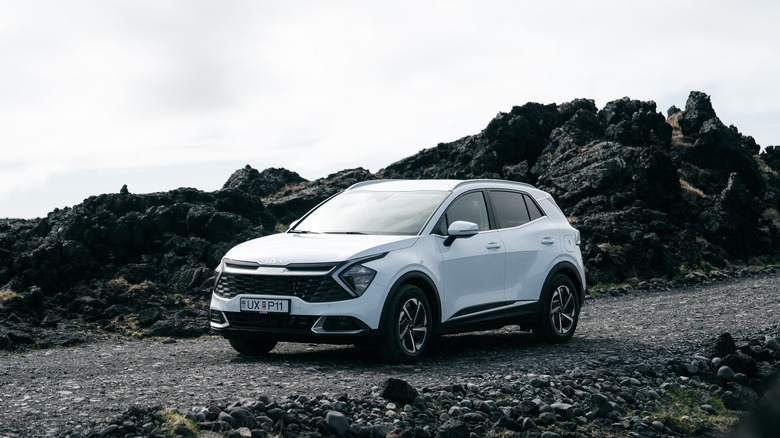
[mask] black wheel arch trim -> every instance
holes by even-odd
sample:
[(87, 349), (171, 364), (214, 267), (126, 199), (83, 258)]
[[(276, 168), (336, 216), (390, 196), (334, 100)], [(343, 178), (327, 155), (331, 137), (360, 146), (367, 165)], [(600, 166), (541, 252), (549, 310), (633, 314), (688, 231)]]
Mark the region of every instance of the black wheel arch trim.
[(579, 306), (582, 307), (585, 297), (585, 290), (577, 268), (572, 262), (567, 261), (563, 261), (556, 264), (550, 272), (545, 280), (542, 290), (542, 294), (547, 290), (555, 275), (560, 274), (566, 275), (573, 283), (578, 292), (577, 296), (579, 300)]
[[(387, 294), (383, 307), (380, 323), (380, 329), (386, 323), (387, 313), (387, 305), (390, 300), (397, 292), (400, 287), (405, 284), (412, 284), (417, 285), (429, 299), (429, 305), (432, 311), (433, 329), (434, 334), (438, 332), (441, 320), (441, 302), (438, 290), (433, 280), (427, 275), (420, 271), (410, 271), (398, 278), (391, 288), (390, 293)], [(419, 286), (420, 281), (424, 284), (424, 288)]]

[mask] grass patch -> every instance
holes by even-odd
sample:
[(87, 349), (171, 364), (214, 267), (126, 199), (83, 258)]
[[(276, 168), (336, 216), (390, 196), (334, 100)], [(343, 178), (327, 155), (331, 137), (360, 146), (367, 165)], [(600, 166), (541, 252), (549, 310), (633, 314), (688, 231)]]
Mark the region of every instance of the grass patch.
[(637, 285), (641, 280), (636, 277), (626, 278), (624, 282), (619, 283), (609, 282), (604, 282), (592, 283), (588, 285), (588, 291), (592, 296), (596, 297), (606, 292), (620, 288), (624, 288), (628, 289), (632, 287)]
[(617, 289), (622, 287), (626, 288), (631, 286), (627, 283), (616, 283), (603, 282), (593, 285), (589, 285), (587, 291), (593, 298), (598, 297), (611, 290)]
[(706, 194), (700, 189), (694, 186), (684, 179), (680, 177), (679, 181), (681, 188), (686, 191), (692, 193), (701, 198), (707, 197), (706, 196)]
[[(720, 397), (710, 395), (692, 388), (669, 388), (668, 393), (668, 403), (654, 413), (665, 425), (675, 431), (689, 435), (697, 434), (706, 430), (714, 430), (725, 433), (731, 429), (739, 417), (726, 409)], [(703, 404), (711, 406), (713, 410), (706, 410), (702, 408)]]
[(122, 327), (125, 331), (126, 336), (135, 339), (139, 339), (143, 337), (143, 333), (138, 322), (137, 317), (133, 316), (126, 316), (123, 323), (116, 321), (115, 323), (118, 327)]
[(136, 284), (131, 283), (123, 277), (119, 277), (108, 281), (106, 284), (107, 286), (114, 287), (122, 288), (131, 292), (135, 292), (152, 288), (155, 284), (153, 282), (146, 280), (140, 283)]
[[(626, 435), (626, 431), (614, 431), (589, 423), (589, 424), (578, 426), (574, 435), (570, 432), (557, 425), (553, 426), (552, 430), (557, 432), (562, 436), (566, 437), (575, 436), (579, 438), (624, 438), (630, 435)], [(517, 436), (525, 436), (519, 434)]]
[(12, 290), (8, 289), (3, 289), (5, 290), (0, 290), (0, 305), (1, 305), (10, 300), (16, 298), (20, 297), (20, 294)]
[(770, 222), (776, 229), (780, 229), (780, 216), (777, 210), (769, 208), (762, 212), (761, 218), (766, 221)]
[(160, 412), (163, 422), (162, 429), (169, 435), (173, 436), (184, 435), (176, 430), (186, 428), (192, 431), (197, 437), (201, 434), (197, 423), (195, 420), (187, 419), (185, 415), (174, 409), (168, 408), (164, 408)]
[(754, 158), (758, 166), (762, 173), (763, 179), (768, 182), (768, 175), (778, 176), (777, 172), (769, 166), (766, 163), (759, 155), (754, 155)]
[(606, 252), (617, 252), (622, 251), (623, 248), (622, 245), (617, 245), (606, 242), (601, 242), (603, 243), (598, 243), (597, 246), (601, 251)]

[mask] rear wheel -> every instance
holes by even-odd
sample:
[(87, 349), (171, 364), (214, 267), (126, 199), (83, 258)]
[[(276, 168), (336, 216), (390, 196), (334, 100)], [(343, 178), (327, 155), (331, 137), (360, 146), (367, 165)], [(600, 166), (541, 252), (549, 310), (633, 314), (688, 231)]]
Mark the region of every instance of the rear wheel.
[(433, 323), (429, 302), (423, 291), (416, 286), (407, 284), (402, 286), (398, 292), (393, 296), (388, 304), (386, 320), (382, 329), (380, 342), (377, 351), (381, 358), (386, 361), (396, 363), (414, 363), (421, 359), (427, 349), (432, 335)]
[(580, 309), (577, 291), (571, 280), (563, 274), (557, 274), (543, 293), (540, 299), (541, 309), (540, 319), (533, 327), (533, 332), (539, 339), (551, 343), (560, 343), (568, 341), (573, 335), (577, 326)]
[(276, 345), (278, 341), (272, 340), (257, 340), (235, 339), (229, 339), (229, 342), (232, 348), (242, 355), (253, 356), (261, 356), (270, 352)]

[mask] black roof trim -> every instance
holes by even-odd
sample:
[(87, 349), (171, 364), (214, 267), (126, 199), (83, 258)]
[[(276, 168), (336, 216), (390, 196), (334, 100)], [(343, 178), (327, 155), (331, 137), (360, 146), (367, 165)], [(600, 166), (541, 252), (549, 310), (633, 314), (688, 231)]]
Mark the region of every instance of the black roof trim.
[(465, 185), (477, 183), (506, 183), (535, 189), (539, 189), (530, 184), (516, 181), (505, 180), (499, 179), (471, 179), (469, 180), (464, 180), (455, 186), (457, 188)]

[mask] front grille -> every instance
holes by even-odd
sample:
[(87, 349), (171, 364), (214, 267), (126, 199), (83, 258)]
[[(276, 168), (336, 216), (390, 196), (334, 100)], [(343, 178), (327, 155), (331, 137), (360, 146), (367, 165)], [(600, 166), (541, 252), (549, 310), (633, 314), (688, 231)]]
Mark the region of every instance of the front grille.
[(354, 298), (330, 276), (280, 276), (222, 273), (215, 288), (215, 294), (224, 298), (232, 298), (241, 294), (277, 295), (282, 296), (295, 296), (305, 301), (314, 303), (340, 301)]
[(246, 312), (224, 312), (225, 315), (231, 328), (235, 329), (252, 330), (261, 330), (292, 331), (309, 332), (311, 328), (318, 318), (317, 316), (280, 314), (266, 314)]

